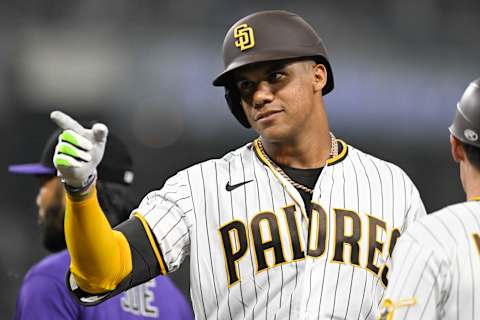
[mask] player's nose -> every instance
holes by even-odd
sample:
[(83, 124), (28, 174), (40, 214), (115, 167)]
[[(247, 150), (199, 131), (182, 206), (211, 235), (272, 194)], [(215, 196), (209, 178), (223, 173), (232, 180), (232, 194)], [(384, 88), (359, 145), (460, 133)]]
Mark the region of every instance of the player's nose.
[(36, 197), (36, 203), (37, 207), (41, 207), (42, 203), (42, 189), (40, 189)]
[(257, 86), (255, 91), (253, 95), (253, 106), (256, 108), (261, 108), (266, 104), (273, 101), (274, 97), (271, 87), (268, 83), (267, 81), (261, 81)]

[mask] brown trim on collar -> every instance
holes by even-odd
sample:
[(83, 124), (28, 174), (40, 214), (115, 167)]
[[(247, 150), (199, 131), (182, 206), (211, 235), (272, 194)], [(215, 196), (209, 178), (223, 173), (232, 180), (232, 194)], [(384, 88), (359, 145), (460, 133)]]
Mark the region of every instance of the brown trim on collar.
[[(340, 153), (336, 156), (327, 160), (327, 166), (331, 166), (336, 164), (342, 161), (347, 157), (348, 153), (348, 146), (343, 140), (337, 139), (337, 141), (341, 144), (342, 148)], [(269, 166), (267, 161), (264, 157), (260, 151), (258, 144), (258, 139), (260, 138), (256, 138), (252, 143), (253, 148), (256, 155), (261, 162), (268, 166)]]

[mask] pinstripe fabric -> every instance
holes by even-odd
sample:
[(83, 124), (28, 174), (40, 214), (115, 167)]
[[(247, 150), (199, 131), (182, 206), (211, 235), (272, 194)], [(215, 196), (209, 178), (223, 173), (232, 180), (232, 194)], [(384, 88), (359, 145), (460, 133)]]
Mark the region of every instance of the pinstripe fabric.
[[(402, 170), (391, 164), (373, 157), (345, 144), (343, 156), (324, 168), (316, 184), (312, 199), (318, 214), (309, 236), (309, 223), (301, 196), (296, 189), (265, 164), (255, 151), (255, 145), (251, 143), (218, 159), (210, 160), (184, 170), (168, 180), (162, 189), (148, 194), (135, 212), (143, 215), (155, 234), (169, 271), (175, 271), (186, 256), (190, 254), (191, 292), (196, 319), (373, 319), (384, 290), (380, 277), (381, 268), (388, 257), (388, 243), (392, 228), (404, 230), (410, 222), (426, 213), (415, 186)], [(336, 235), (349, 238), (355, 228), (361, 232), (356, 254), (349, 244), (337, 243)], [(370, 215), (386, 225), (384, 229), (377, 226), (376, 233), (370, 235)], [(380, 270), (367, 270), (369, 251), (374, 252), (371, 259)], [(344, 262), (333, 261), (335, 252), (342, 246)], [(359, 265), (351, 265), (351, 255), (359, 255)], [(340, 210), (353, 218), (339, 221)], [(322, 243), (321, 239), (325, 240), (323, 254), (315, 255)], [(378, 242), (381, 250), (374, 250), (372, 241)], [(339, 230), (339, 222), (344, 224), (344, 229)], [(227, 182), (234, 190), (227, 191)], [(323, 211), (326, 220), (320, 219)]]
[(480, 233), (480, 202), (472, 201), (453, 205), (436, 212), (412, 225), (409, 229), (400, 239), (393, 255), (390, 283), (385, 295), (388, 302), (384, 302), (385, 306), (391, 303), (395, 305), (400, 301), (411, 298), (415, 299), (415, 303), (407, 306), (390, 307), (392, 319), (478, 319), (480, 314), (480, 248), (475, 239)]

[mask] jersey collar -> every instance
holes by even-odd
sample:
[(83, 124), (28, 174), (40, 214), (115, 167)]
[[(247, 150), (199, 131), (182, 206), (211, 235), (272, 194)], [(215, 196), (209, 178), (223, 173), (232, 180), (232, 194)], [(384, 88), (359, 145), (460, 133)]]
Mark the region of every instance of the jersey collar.
[[(308, 221), (309, 221), (308, 215), (305, 211), (305, 206), (302, 198), (300, 194), (297, 189), (287, 182), (285, 178), (281, 176), (277, 170), (271, 166), (262, 154), (259, 147), (257, 138), (252, 142), (254, 152), (257, 157), (262, 163), (268, 167), (273, 174), (279, 181), (282, 184), (286, 191), (297, 204), (300, 208), (302, 212), (303, 217)], [(348, 153), (348, 145), (341, 140), (337, 139), (342, 145), (342, 149), (340, 153), (336, 157), (332, 158), (327, 161), (326, 166), (327, 167), (334, 165), (340, 162), (345, 159)], [(326, 170), (322, 170), (321, 175), (325, 173)]]
[[(328, 165), (326, 166), (331, 166), (336, 164), (344, 160), (346, 157), (348, 153), (348, 146), (343, 140), (337, 139), (337, 141), (341, 143), (342, 147), (341, 152), (336, 156), (327, 160), (326, 164)], [(253, 145), (256, 156), (266, 165), (269, 166), (268, 161), (265, 159), (260, 150), (258, 143), (259, 138), (258, 138), (253, 141)]]

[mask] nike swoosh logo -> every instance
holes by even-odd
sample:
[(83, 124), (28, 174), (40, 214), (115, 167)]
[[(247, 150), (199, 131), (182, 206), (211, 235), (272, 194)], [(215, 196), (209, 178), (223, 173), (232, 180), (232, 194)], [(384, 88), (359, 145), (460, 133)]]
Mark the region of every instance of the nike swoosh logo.
[(245, 181), (232, 185), (230, 185), (230, 182), (227, 182), (226, 186), (226, 190), (230, 192), (239, 187), (253, 181), (254, 180), (247, 180), (249, 181)]

